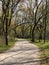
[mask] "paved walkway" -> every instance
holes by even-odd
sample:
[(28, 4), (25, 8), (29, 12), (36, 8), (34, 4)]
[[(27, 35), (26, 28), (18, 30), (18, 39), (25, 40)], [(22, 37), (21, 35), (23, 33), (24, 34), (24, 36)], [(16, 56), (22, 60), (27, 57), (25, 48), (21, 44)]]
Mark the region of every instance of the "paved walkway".
[(39, 58), (39, 51), (38, 47), (32, 44), (28, 41), (24, 39), (18, 39), (18, 41), (16, 42), (14, 47), (2, 54), (0, 54), (0, 65), (40, 65), (40, 62), (32, 62), (39, 59), (38, 56)]

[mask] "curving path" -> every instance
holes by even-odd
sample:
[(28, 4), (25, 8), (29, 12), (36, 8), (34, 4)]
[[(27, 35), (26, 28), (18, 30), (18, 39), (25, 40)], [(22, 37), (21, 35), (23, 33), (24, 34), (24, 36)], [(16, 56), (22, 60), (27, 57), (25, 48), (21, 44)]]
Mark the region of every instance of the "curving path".
[(18, 41), (16, 42), (14, 47), (2, 54), (0, 54), (0, 65), (40, 65), (40, 62), (34, 62), (37, 61), (39, 58), (38, 59), (39, 55), (39, 50), (37, 46), (33, 44), (32, 44), (28, 41), (24, 39), (18, 39)]

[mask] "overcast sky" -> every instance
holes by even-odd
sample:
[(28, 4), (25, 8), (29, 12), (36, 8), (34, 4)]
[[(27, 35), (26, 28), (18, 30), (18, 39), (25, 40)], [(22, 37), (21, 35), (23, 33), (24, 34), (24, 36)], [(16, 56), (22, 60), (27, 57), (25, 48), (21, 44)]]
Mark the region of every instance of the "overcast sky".
[[(0, 2), (0, 14), (1, 14), (2, 10), (2, 2)], [(0, 16), (1, 16), (1, 15), (0, 15)]]
[[(2, 10), (2, 2), (0, 0), (0, 14)], [(42, 0), (37, 0), (40, 2)], [(25, 6), (26, 8), (26, 3)], [(26, 1), (27, 3), (27, 0)], [(29, 5), (29, 4), (28, 3), (28, 5)]]

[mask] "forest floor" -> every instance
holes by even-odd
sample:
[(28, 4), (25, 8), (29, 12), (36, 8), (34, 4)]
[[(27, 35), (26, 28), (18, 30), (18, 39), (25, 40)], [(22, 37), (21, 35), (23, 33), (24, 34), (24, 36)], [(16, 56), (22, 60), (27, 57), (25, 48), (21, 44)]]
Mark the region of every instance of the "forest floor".
[(40, 62), (33, 62), (39, 60), (40, 54), (39, 55), (39, 50), (37, 46), (31, 43), (31, 42), (24, 39), (18, 39), (17, 43), (16, 41), (14, 47), (4, 53), (0, 54), (0, 65), (40, 65)]

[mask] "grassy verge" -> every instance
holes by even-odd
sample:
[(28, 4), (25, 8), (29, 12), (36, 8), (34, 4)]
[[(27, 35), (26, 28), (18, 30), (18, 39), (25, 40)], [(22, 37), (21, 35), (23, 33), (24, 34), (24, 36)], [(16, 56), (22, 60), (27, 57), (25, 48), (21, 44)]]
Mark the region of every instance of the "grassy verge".
[(0, 42), (0, 53), (6, 52), (4, 51), (11, 49), (9, 48), (13, 47), (16, 40), (12, 40), (10, 41), (8, 46), (4, 45), (6, 44), (2, 42), (1, 44)]
[[(43, 40), (40, 42), (37, 41), (33, 43), (32, 41), (32, 43), (38, 46), (40, 50), (40, 51), (39, 54), (40, 52), (40, 56), (41, 58), (45, 57), (46, 58), (47, 57), (48, 59), (49, 55), (49, 41), (46, 41), (44, 44)], [(44, 65), (49, 65), (49, 64), (47, 64), (45, 60), (45, 64), (41, 64)], [(29, 41), (31, 41), (31, 39), (26, 39)], [(48, 61), (49, 63), (49, 60)]]
[(49, 55), (49, 41), (44, 43), (41, 42), (35, 43), (39, 48), (41, 51), (41, 56), (44, 57), (48, 57)]
[[(33, 43), (32, 41), (33, 44), (37, 45), (43, 54), (41, 55), (45, 56), (49, 56), (49, 41), (46, 41), (44, 44), (43, 40), (40, 42), (37, 41)], [(26, 39), (29, 41), (31, 41), (31, 39)]]
[[(40, 49), (41, 50), (40, 53), (41, 54), (40, 57), (43, 58), (44, 57), (45, 58), (49, 58), (49, 41), (44, 43), (38, 42), (40, 43), (35, 43)], [(49, 65), (49, 60), (45, 59), (47, 60), (43, 61), (45, 64), (40, 64), (43, 65)], [(47, 64), (47, 62), (48, 62), (48, 63)]]

